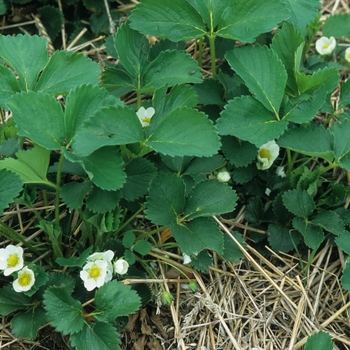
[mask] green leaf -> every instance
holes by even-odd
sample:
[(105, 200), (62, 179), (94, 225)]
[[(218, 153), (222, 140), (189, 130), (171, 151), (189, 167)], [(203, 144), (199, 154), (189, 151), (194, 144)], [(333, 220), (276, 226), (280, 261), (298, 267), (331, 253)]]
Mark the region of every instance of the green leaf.
[(323, 84), (319, 89), (310, 94), (308, 93), (304, 93), (297, 97), (289, 99), (288, 103), (286, 104), (285, 108), (283, 120), (285, 120), (300, 124), (302, 124), (311, 121), (323, 105), (326, 99), (326, 93)]
[(138, 240), (133, 248), (133, 252), (134, 251), (144, 256), (145, 255), (146, 255), (151, 251), (152, 247), (151, 243), (150, 243), (147, 241), (143, 240)]
[(340, 84), (340, 96), (339, 100), (338, 109), (345, 108), (350, 106), (350, 79), (347, 79), (346, 81)]
[(86, 201), (86, 207), (94, 213), (105, 213), (112, 210), (117, 206), (120, 199), (121, 195), (119, 191), (114, 191), (104, 190), (98, 187), (94, 186)]
[(55, 327), (58, 332), (61, 332), (65, 335), (69, 334), (71, 335), (82, 331), (84, 324), (84, 318), (82, 314), (83, 310), (81, 303), (70, 296), (65, 288), (66, 287), (49, 287), (46, 291), (44, 295), (44, 302), (45, 308), (47, 312), (47, 317), (53, 327)]
[(60, 195), (63, 201), (67, 206), (69, 209), (74, 210), (81, 208), (82, 206), (85, 195), (92, 189), (92, 185), (91, 181), (86, 181), (82, 182), (76, 182), (68, 183), (64, 184), (61, 188)]
[(143, 33), (163, 38), (168, 38), (172, 41), (177, 41), (198, 38), (202, 37), (206, 32), (206, 28), (200, 15), (187, 0), (180, 0), (176, 1), (168, 0), (163, 0), (161, 5), (158, 0), (144, 0), (139, 3), (133, 11), (130, 17), (130, 27)]
[(195, 256), (204, 249), (213, 249), (221, 255), (223, 254), (223, 236), (220, 230), (214, 221), (210, 218), (197, 218), (183, 225), (184, 224), (171, 223), (170, 228), (174, 238), (182, 249), (184, 253), (191, 256)]
[(255, 98), (263, 104), (265, 108), (274, 113), (275, 116), (278, 117), (280, 106), (283, 98), (287, 80), (287, 73), (282, 62), (274, 51), (265, 46), (263, 47), (257, 45), (255, 46), (248, 46), (233, 50), (226, 53), (225, 57), (235, 72), (240, 75)]
[(310, 216), (313, 212), (315, 208), (315, 204), (313, 199), (306, 191), (296, 190), (291, 190), (284, 192), (282, 197), (283, 203), (288, 210), (296, 216), (306, 218)]
[(130, 75), (126, 71), (123, 67), (108, 67), (103, 71), (102, 76), (102, 82), (104, 87), (110, 92), (119, 97), (135, 89), (135, 83)]
[(8, 68), (2, 65), (0, 65), (0, 78), (1, 76), (0, 83), (0, 105), (3, 109), (7, 107), (6, 102), (7, 99), (17, 92), (20, 92), (20, 85), (12, 71)]
[(0, 35), (0, 57), (18, 74), (21, 90), (27, 91), (33, 89), (40, 71), (44, 68), (48, 61), (48, 55), (46, 47), (48, 42), (45, 38), (36, 36), (27, 35), (7, 36)]
[(136, 31), (131, 29), (127, 23), (123, 23), (118, 29), (116, 34), (114, 38), (114, 45), (118, 54), (118, 57), (122, 65), (134, 80), (135, 84), (143, 73), (144, 70), (148, 63), (146, 59), (149, 49), (149, 44), (147, 38), (143, 35)]
[(350, 255), (350, 232), (345, 230), (343, 232), (338, 235), (335, 239), (335, 242), (339, 248), (343, 250), (346, 254)]
[(107, 323), (97, 322), (98, 323), (84, 324), (82, 329), (79, 333), (71, 335), (70, 339), (71, 345), (75, 347), (78, 350), (94, 349), (95, 350), (120, 350), (120, 341), (119, 336), (115, 328), (111, 324)]
[(185, 174), (208, 174), (215, 170), (224, 166), (225, 164), (225, 159), (220, 155), (215, 155), (211, 157), (203, 157), (197, 158), (197, 157), (190, 161), (189, 165), (187, 167), (183, 172)]
[(327, 333), (323, 331), (318, 331), (318, 332), (309, 337), (306, 342), (304, 350), (316, 350), (314, 349), (321, 350), (332, 350), (334, 346), (334, 344), (332, 341), (331, 336)]
[(221, 214), (233, 211), (236, 205), (237, 199), (238, 198), (234, 190), (226, 184), (215, 180), (206, 180), (197, 184), (190, 193), (185, 206), (184, 212), (186, 219), (190, 219)]
[(158, 89), (163, 86), (172, 86), (176, 84), (189, 83), (202, 83), (202, 76), (200, 72), (200, 68), (195, 60), (194, 61), (188, 53), (175, 50), (168, 50), (160, 53), (158, 57), (151, 62), (147, 70), (145, 71), (142, 82), (142, 91), (145, 92), (153, 91), (154, 89)]
[(336, 158), (336, 162), (341, 164), (341, 166), (347, 170), (350, 170), (350, 141), (348, 137), (344, 137), (350, 130), (350, 120), (346, 119), (342, 123), (336, 122), (331, 126), (331, 132), (333, 140), (334, 154)]
[[(244, 258), (244, 254), (235, 242), (229, 235), (225, 234), (224, 237), (224, 249), (222, 257), (226, 260), (235, 263)], [(240, 233), (233, 231), (235, 232), (231, 232), (231, 233), (241, 245), (245, 248), (246, 244), (244, 239)]]
[(31, 298), (22, 293), (18, 293), (14, 291), (12, 285), (8, 285), (0, 289), (0, 315), (5, 316), (11, 313), (20, 309), (23, 309), (28, 308), (31, 304)]
[(249, 142), (252, 143), (258, 147), (267, 142), (279, 137), (287, 127), (288, 123), (287, 121), (277, 121), (267, 109), (259, 102), (250, 96), (243, 96), (229, 101), (217, 122), (217, 125), (220, 135), (232, 135)]
[(279, 138), (278, 142), (279, 146), (290, 149), (297, 152), (314, 157), (320, 157), (325, 159), (330, 162), (332, 162), (334, 158), (332, 150), (332, 136), (330, 130), (316, 124), (312, 123), (305, 126), (296, 127), (292, 127)]
[(332, 36), (338, 38), (345, 37), (349, 37), (350, 35), (350, 14), (348, 13), (339, 13), (337, 14), (331, 14), (333, 15), (327, 17), (322, 31), (323, 31), (323, 35), (328, 37)]
[(310, 222), (305, 219), (299, 217), (295, 217), (293, 220), (293, 227), (296, 229), (303, 235), (305, 244), (309, 247), (314, 250), (316, 250), (324, 240), (324, 235), (322, 229), (319, 227), (314, 225)]
[[(22, 189), (22, 182), (20, 177), (16, 174), (8, 171), (4, 169), (0, 169), (0, 216), (3, 212), (3, 210), (7, 208), (9, 203), (11, 203), (15, 200), (13, 199), (18, 196)], [(1, 167), (2, 160), (0, 164)]]
[(135, 235), (133, 231), (128, 231), (124, 233), (123, 234), (122, 243), (125, 248), (130, 249), (133, 245), (135, 241), (136, 236)]
[(325, 211), (320, 211), (315, 218), (311, 221), (313, 224), (318, 226), (329, 232), (334, 233), (332, 234), (338, 235), (344, 232), (345, 229), (343, 220), (340, 217), (336, 212), (332, 211), (328, 211), (324, 210)]
[(270, 47), (278, 56), (284, 65), (288, 74), (287, 77), (287, 86), (289, 90), (293, 93), (297, 93), (298, 90), (294, 72), (295, 72), (295, 53), (299, 46), (303, 44), (305, 40), (299, 31), (294, 27), (292, 23), (287, 22), (283, 24), (281, 30), (280, 28), (274, 37), (273, 37), (271, 46)]
[(346, 261), (346, 263), (345, 267), (342, 272), (341, 283), (343, 288), (346, 290), (350, 291), (350, 261), (349, 257)]
[(83, 166), (85, 170), (89, 176), (91, 181), (97, 186), (105, 190), (110, 191), (114, 191), (122, 187), (125, 182), (126, 175), (123, 168), (122, 163), (123, 161), (119, 151), (112, 147), (104, 147), (95, 151), (88, 156), (82, 159)]
[(18, 134), (21, 136), (28, 137), (36, 143), (50, 150), (58, 150), (60, 149), (65, 137), (64, 132), (64, 118), (61, 104), (53, 97), (46, 93), (29, 91), (14, 95), (7, 101), (7, 104), (10, 108), (18, 128), (19, 129)]
[(87, 156), (96, 150), (104, 146), (119, 145), (140, 142), (144, 138), (141, 124), (135, 112), (130, 108), (126, 106), (119, 106), (114, 106), (104, 107), (100, 109), (90, 118), (83, 123), (73, 138), (72, 149), (78, 154), (82, 156)]
[(221, 142), (222, 140), (222, 146), (221, 148), (225, 156), (229, 163), (238, 167), (244, 167), (251, 163), (256, 159), (258, 150), (254, 145), (249, 142), (244, 141), (239, 139), (235, 137), (223, 136)]
[(48, 34), (52, 42), (53, 41), (54, 41), (58, 35), (64, 22), (63, 21), (63, 17), (62, 13), (57, 7), (51, 6), (43, 6), (38, 9), (38, 13), (40, 14), (40, 20), (47, 31)]
[(206, 79), (200, 84), (198, 84), (194, 85), (194, 89), (195, 89), (199, 99), (198, 103), (200, 104), (207, 105), (218, 105), (220, 106), (224, 104), (224, 89), (222, 84), (217, 80), (210, 79)]
[(175, 174), (161, 174), (154, 178), (149, 187), (149, 194), (147, 197), (146, 208), (145, 212), (148, 220), (161, 225), (169, 225), (174, 220), (176, 220), (177, 216), (182, 212), (185, 204), (185, 186), (183, 180)]
[(66, 142), (69, 143), (83, 122), (87, 120), (99, 109), (104, 106), (120, 104), (120, 100), (109, 94), (107, 90), (98, 86), (94, 86), (90, 84), (84, 84), (78, 86), (72, 90), (70, 92), (67, 96), (66, 100), (64, 120), (65, 122), (65, 126)]
[(146, 140), (145, 144), (158, 152), (172, 156), (211, 156), (217, 153), (220, 146), (219, 138), (216, 130), (212, 123), (205, 114), (196, 110), (185, 107), (181, 107), (174, 110), (163, 119), (158, 126), (153, 134)]
[(35, 146), (31, 149), (26, 151), (25, 150), (21, 150), (16, 153), (17, 159), (12, 158), (8, 158), (1, 160), (0, 164), (0, 168), (9, 170), (16, 173), (21, 179), (25, 183), (41, 183), (50, 184), (47, 179), (46, 176), (50, 158), (50, 152), (44, 148), (39, 146)]
[(279, 251), (283, 252), (287, 252), (293, 250), (300, 240), (300, 234), (296, 231), (292, 231), (287, 228), (279, 223), (273, 223), (268, 225), (268, 231), (269, 235), (268, 237), (268, 241), (272, 249), (277, 252)]
[(47, 93), (56, 95), (65, 94), (77, 86), (84, 84), (89, 84), (97, 85), (100, 73), (100, 68), (98, 64), (81, 53), (65, 51), (55, 51), (45, 68), (42, 72), (35, 88), (36, 91), (43, 91)]
[(125, 168), (126, 176), (127, 174), (126, 181), (122, 189), (123, 197), (124, 198), (129, 201), (133, 201), (138, 198), (145, 195), (147, 193), (149, 184), (152, 179), (156, 176), (157, 172), (155, 166), (148, 160), (144, 158), (137, 158), (128, 163)]
[(205, 250), (202, 250), (197, 256), (193, 256), (191, 257), (192, 261), (192, 265), (194, 269), (201, 272), (206, 273), (208, 272), (210, 266), (213, 265), (213, 259), (211, 255)]
[(289, 12), (289, 16), (288, 21), (292, 23), (297, 28), (303, 29), (318, 15), (318, 10), (321, 6), (319, 0), (286, 0), (284, 1)]
[[(92, 250), (92, 247), (89, 247), (80, 254), (79, 257), (73, 256), (69, 258), (64, 258), (60, 257), (56, 259), (56, 261), (59, 265), (63, 266), (72, 267), (82, 267), (86, 262), (87, 257), (89, 256)], [(56, 286), (60, 286), (61, 285), (55, 284)], [(66, 275), (61, 275), (64, 276)]]
[(106, 322), (113, 322), (116, 317), (123, 316), (127, 316), (133, 313), (138, 310), (141, 304), (141, 300), (137, 293), (129, 287), (120, 282), (113, 280), (105, 284), (96, 291), (95, 296), (95, 302), (96, 308), (94, 315), (97, 321)]
[(11, 322), (11, 328), (14, 335), (18, 338), (32, 339), (36, 338), (37, 333), (39, 329), (42, 325), (46, 323), (46, 317), (44, 308), (40, 306), (29, 310), (25, 313), (20, 313), (14, 316)]

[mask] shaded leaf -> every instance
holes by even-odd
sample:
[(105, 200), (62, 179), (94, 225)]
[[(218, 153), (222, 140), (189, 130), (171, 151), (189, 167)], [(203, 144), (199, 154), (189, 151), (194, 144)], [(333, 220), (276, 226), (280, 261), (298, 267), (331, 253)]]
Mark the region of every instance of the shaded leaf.
[(76, 182), (68, 183), (64, 184), (61, 188), (60, 195), (63, 201), (67, 206), (68, 208), (72, 209), (72, 210), (81, 208), (84, 198), (88, 191), (92, 190), (92, 185), (91, 181), (85, 181), (83, 182)]
[(293, 227), (296, 229), (303, 235), (305, 244), (309, 247), (314, 250), (317, 249), (324, 240), (324, 235), (322, 229), (319, 227), (314, 225), (310, 222), (304, 219), (299, 217), (295, 217), (293, 220)]
[(278, 223), (273, 223), (268, 226), (268, 231), (269, 235), (268, 240), (271, 248), (275, 251), (287, 252), (293, 250), (300, 240), (301, 236), (297, 231), (291, 231), (286, 227)]
[(340, 217), (336, 212), (323, 210), (319, 212), (315, 218), (311, 221), (314, 225), (318, 225), (319, 226), (325, 230), (332, 233), (336, 235), (343, 233), (345, 229), (343, 220)]
[(22, 189), (22, 182), (20, 177), (16, 173), (10, 172), (4, 169), (0, 169), (0, 216), (3, 212), (3, 210), (7, 208), (9, 204), (13, 202), (15, 197), (17, 197)]
[(13, 288), (12, 285), (8, 285), (0, 289), (0, 315), (6, 316), (12, 312), (16, 311), (20, 309), (24, 309), (28, 308), (31, 304), (31, 298), (22, 293), (16, 293)]
[(298, 190), (290, 190), (283, 193), (283, 197), (282, 195), (283, 203), (288, 210), (296, 216), (306, 218), (312, 214), (315, 208), (315, 204), (313, 199), (306, 191)]

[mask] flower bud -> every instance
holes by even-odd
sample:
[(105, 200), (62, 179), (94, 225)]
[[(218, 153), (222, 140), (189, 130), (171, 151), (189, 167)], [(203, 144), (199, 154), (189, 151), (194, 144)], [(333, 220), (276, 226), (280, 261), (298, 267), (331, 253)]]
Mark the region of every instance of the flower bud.
[(174, 299), (173, 295), (169, 292), (163, 292), (162, 297), (161, 295), (161, 300), (163, 305), (170, 306), (172, 302)]
[(192, 292), (196, 292), (198, 289), (198, 285), (195, 281), (191, 281), (188, 285), (188, 287)]
[(122, 275), (126, 274), (128, 270), (129, 266), (128, 262), (123, 259), (118, 259), (118, 260), (114, 262), (114, 269), (115, 273)]
[(231, 177), (229, 172), (225, 171), (220, 171), (217, 175), (217, 180), (221, 182), (227, 182), (229, 181)]

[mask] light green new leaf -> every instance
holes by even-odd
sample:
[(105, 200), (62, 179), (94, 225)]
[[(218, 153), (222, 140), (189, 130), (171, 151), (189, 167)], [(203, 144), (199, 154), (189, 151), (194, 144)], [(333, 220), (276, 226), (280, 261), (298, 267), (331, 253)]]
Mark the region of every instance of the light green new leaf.
[(187, 0), (179, 0), (175, 1), (171, 0), (162, 0), (161, 4), (159, 0), (142, 0), (131, 13), (130, 20), (130, 27), (143, 33), (163, 38), (168, 38), (172, 41), (177, 41), (198, 38), (204, 36), (207, 30), (205, 25), (200, 15)]
[(65, 127), (66, 142), (69, 143), (75, 134), (77, 129), (99, 109), (104, 106), (123, 104), (120, 100), (109, 94), (107, 90), (98, 86), (89, 84), (84, 84), (78, 86), (67, 95), (65, 109), (65, 113), (64, 117)]
[(126, 106), (119, 105), (115, 106), (110, 106), (99, 109), (92, 117), (85, 121), (77, 131), (73, 139), (72, 147), (74, 152), (82, 156), (86, 156), (90, 154), (94, 151), (104, 146), (127, 144), (140, 142), (144, 139), (142, 126), (134, 110)]
[(274, 51), (265, 46), (264, 47), (258, 46), (247, 46), (227, 52), (225, 56), (234, 71), (243, 79), (253, 96), (258, 100), (270, 111), (278, 118), (279, 109), (283, 98), (287, 80), (287, 73), (282, 62)]
[(211, 156), (217, 153), (220, 146), (219, 138), (216, 130), (212, 123), (205, 114), (195, 109), (191, 109), (186, 107), (181, 107), (174, 110), (161, 121), (153, 134), (146, 140), (145, 144), (158, 152), (172, 156)]
[(11, 313), (12, 312), (22, 309), (27, 309), (32, 303), (31, 298), (22, 293), (15, 293), (13, 288), (12, 285), (8, 285), (0, 289), (0, 315), (5, 316)]
[(328, 37), (332, 36), (338, 38), (345, 37), (349, 37), (350, 35), (350, 14), (348, 13), (339, 14), (341, 13), (337, 14), (334, 14), (330, 16), (327, 17), (323, 28), (323, 35)]
[(220, 182), (216, 180), (206, 180), (199, 183), (192, 190), (186, 202), (184, 213), (186, 219), (191, 219), (201, 217), (224, 214), (233, 211), (236, 205), (237, 198), (236, 192), (231, 187), (224, 183)]
[(323, 84), (319, 89), (310, 94), (307, 92), (299, 96), (294, 98), (290, 98), (286, 104), (284, 112), (285, 114), (283, 120), (289, 121), (300, 124), (306, 123), (314, 118), (315, 115), (325, 102), (327, 94)]
[(313, 212), (315, 208), (315, 204), (313, 198), (304, 190), (299, 190), (293, 189), (295, 190), (290, 190), (285, 192), (282, 196), (283, 204), (290, 212), (299, 217), (306, 218), (310, 216)]
[(13, 114), (13, 117), (19, 130), (18, 133), (21, 136), (28, 137), (36, 143), (50, 150), (59, 150), (64, 140), (64, 117), (61, 104), (56, 99), (50, 95), (42, 92), (36, 92), (31, 91), (27, 92), (23, 92), (12, 96), (7, 102)]
[(12, 203), (15, 197), (19, 194), (22, 189), (22, 182), (20, 177), (15, 173), (8, 171), (4, 169), (1, 169), (1, 165), (3, 161), (1, 161), (0, 164), (0, 216), (3, 212), (3, 210), (7, 208), (9, 203)]
[(120, 350), (120, 340), (119, 335), (114, 327), (109, 323), (98, 322), (89, 324), (84, 323), (82, 331), (76, 334), (72, 334), (70, 338), (71, 345), (74, 346), (76, 350), (84, 350), (88, 349), (101, 350)]
[(56, 95), (69, 93), (68, 92), (72, 89), (81, 84), (89, 84), (97, 85), (100, 73), (100, 68), (98, 64), (81, 53), (66, 51), (56, 51), (52, 56), (42, 73), (35, 88), (36, 91), (43, 91), (47, 93)]
[(288, 74), (287, 79), (287, 86), (291, 93), (297, 94), (298, 90), (297, 85), (295, 78), (295, 53), (300, 45), (304, 45), (305, 39), (298, 30), (294, 27), (292, 23), (286, 22), (277, 32), (273, 38), (272, 43), (270, 47), (278, 56), (284, 65)]
[(142, 79), (141, 90), (144, 92), (152, 91), (166, 85), (169, 87), (176, 84), (191, 83), (202, 83), (202, 76), (197, 62), (191, 58), (189, 54), (175, 50), (168, 50), (162, 52), (151, 62)]
[(123, 161), (121, 155), (115, 147), (104, 147), (100, 148), (86, 157), (81, 159), (83, 167), (89, 176), (91, 181), (97, 186), (105, 190), (114, 191), (122, 187), (125, 182), (126, 175), (124, 171), (124, 167), (122, 165)]
[(83, 329), (84, 323), (84, 318), (82, 314), (83, 310), (82, 306), (80, 302), (69, 295), (65, 287), (50, 287), (45, 291), (44, 296), (44, 305), (47, 312), (47, 317), (53, 327), (55, 327), (58, 332), (61, 332), (65, 335), (69, 334), (71, 335), (79, 332)]
[(105, 284), (96, 291), (95, 296), (95, 301), (96, 311), (94, 316), (98, 321), (105, 322), (113, 322), (118, 317), (123, 316), (127, 316), (133, 313), (139, 309), (141, 305), (141, 301), (136, 291), (131, 290), (130, 286), (127, 286), (120, 282), (113, 280)]
[(21, 90), (27, 91), (33, 89), (37, 80), (40, 71), (44, 68), (48, 61), (48, 55), (46, 47), (47, 45), (47, 39), (35, 35), (33, 36), (27, 35), (18, 35), (14, 37), (10, 36), (0, 36), (0, 57), (18, 74)]
[(344, 232), (345, 228), (343, 220), (340, 217), (336, 212), (323, 210), (319, 212), (315, 218), (311, 221), (313, 224), (318, 226), (329, 232), (334, 233), (332, 234), (338, 235)]
[(18, 338), (33, 339), (35, 338), (40, 327), (47, 322), (44, 308), (40, 306), (34, 308), (29, 310), (25, 313), (20, 313), (15, 315), (11, 321), (11, 328), (14, 335)]
[(0, 64), (0, 107), (5, 108), (7, 107), (6, 102), (7, 99), (11, 96), (17, 92), (20, 92), (20, 86), (15, 76), (12, 71), (8, 68)]
[(171, 222), (176, 220), (178, 215), (182, 212), (185, 204), (185, 185), (182, 179), (175, 174), (168, 173), (166, 174), (160, 174), (154, 178), (149, 187), (149, 194), (147, 197), (146, 208), (145, 213), (148, 219), (154, 223), (162, 225), (169, 225)]
[(319, 331), (308, 338), (306, 343), (305, 346), (304, 350), (332, 350), (334, 346), (334, 344), (332, 341), (331, 337), (328, 333), (321, 331)]
[(273, 117), (272, 113), (265, 108), (262, 104), (250, 96), (243, 96), (229, 101), (217, 122), (217, 125), (220, 135), (232, 135), (254, 144), (258, 147), (271, 140), (278, 138), (283, 132), (287, 128), (288, 122), (284, 120), (278, 121)]
[(337, 162), (340, 163), (343, 168), (350, 170), (350, 139), (345, 135), (349, 135), (350, 131), (350, 121), (346, 118), (342, 123), (336, 122), (332, 125), (331, 130), (333, 141), (334, 152)]
[(137, 82), (142, 75), (144, 70), (148, 66), (147, 57), (149, 49), (149, 44), (147, 38), (143, 35), (136, 31), (131, 29), (126, 22), (119, 27), (114, 39), (114, 45), (118, 54), (118, 58), (119, 58), (122, 65), (130, 75)]
[(315, 124), (310, 124), (306, 126), (295, 127), (291, 128), (279, 138), (278, 143), (281, 147), (288, 148), (294, 151), (307, 155), (314, 157), (320, 157), (325, 159), (330, 162), (332, 162), (334, 158), (332, 143), (333, 142), (331, 133), (329, 129), (325, 129), (323, 126), (319, 126)]
[(346, 81), (346, 82), (341, 83), (340, 88), (340, 97), (338, 107), (338, 109), (345, 108), (350, 106), (350, 80), (349, 77)]
[(197, 218), (185, 224), (178, 224), (174, 221), (170, 226), (170, 228), (173, 236), (186, 255), (195, 256), (204, 249), (211, 249), (217, 251), (221, 256), (223, 253), (223, 235), (214, 221), (210, 218)]
[(322, 6), (321, 5), (319, 0), (285, 0), (284, 2), (289, 12), (289, 16), (288, 21), (292, 23), (295, 27), (299, 29), (303, 29), (313, 20), (314, 20), (318, 13), (318, 9)]
[(295, 74), (298, 87), (299, 93), (303, 93), (310, 90), (313, 91), (320, 88), (323, 84), (324, 85), (326, 92), (329, 93), (333, 91), (337, 87), (339, 79), (339, 75), (336, 69), (332, 68), (326, 68), (317, 71), (311, 75), (308, 75), (302, 72), (296, 72)]
[(293, 227), (296, 229), (303, 235), (305, 244), (310, 248), (313, 249), (317, 249), (324, 240), (324, 235), (322, 229), (318, 226), (313, 225), (312, 223), (305, 219), (300, 217), (295, 217), (293, 220)]
[(12, 158), (8, 158), (1, 160), (0, 165), (0, 169), (6, 169), (16, 173), (21, 179), (25, 183), (41, 183), (50, 184), (46, 177), (48, 167), (50, 158), (50, 152), (44, 148), (36, 146), (28, 151), (22, 150), (18, 151), (16, 154), (17, 159)]

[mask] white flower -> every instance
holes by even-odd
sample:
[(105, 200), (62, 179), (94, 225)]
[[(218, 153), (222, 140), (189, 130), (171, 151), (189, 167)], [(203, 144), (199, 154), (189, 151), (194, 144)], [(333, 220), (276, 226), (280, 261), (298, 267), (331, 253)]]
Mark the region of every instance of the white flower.
[(147, 110), (143, 107), (141, 107), (136, 113), (142, 125), (142, 127), (146, 127), (150, 125), (151, 118), (152, 118), (155, 112), (155, 109), (152, 107), (147, 108)]
[(345, 51), (345, 58), (349, 63), (350, 61), (350, 47), (348, 47)]
[(129, 266), (128, 262), (123, 259), (119, 259), (114, 262), (114, 269), (115, 273), (118, 273), (119, 275), (123, 275), (127, 273)]
[(191, 261), (191, 257), (188, 255), (184, 253), (182, 253), (184, 259), (183, 262), (184, 265), (189, 264)]
[(220, 171), (217, 175), (217, 180), (221, 182), (227, 182), (229, 181), (231, 177), (229, 172), (225, 171)]
[(272, 140), (263, 145), (259, 148), (257, 157), (258, 161), (257, 165), (258, 169), (262, 170), (266, 170), (270, 168), (276, 158), (278, 157), (279, 153), (279, 147), (274, 140)]
[(283, 166), (279, 166), (278, 168), (277, 166), (276, 173), (277, 175), (281, 177), (286, 177), (285, 170), (284, 172), (284, 168)]
[(322, 37), (316, 41), (316, 49), (319, 54), (323, 55), (327, 55), (331, 54), (334, 50), (336, 46), (336, 42), (335, 38), (331, 36), (330, 38), (324, 37), (325, 36)]
[(35, 282), (35, 276), (33, 271), (27, 267), (25, 266), (23, 269), (18, 272), (18, 277), (13, 283), (13, 287), (16, 292), (24, 292), (29, 291), (34, 284)]
[(97, 287), (98, 288), (102, 286), (105, 282), (107, 271), (107, 265), (108, 265), (107, 261), (103, 260), (97, 260), (92, 262), (88, 262), (83, 268), (84, 269), (80, 272), (80, 276), (83, 281), (84, 281), (84, 285), (87, 290), (90, 291)]
[(265, 193), (268, 197), (271, 193), (271, 189), (267, 188), (266, 187)]
[(9, 245), (5, 248), (0, 249), (0, 270), (4, 270), (4, 275), (7, 276), (18, 270), (22, 269), (23, 265), (24, 265), (23, 258), (23, 250), (21, 247), (17, 247), (12, 245)]
[(102, 260), (107, 262), (107, 268), (106, 273), (105, 282), (107, 282), (111, 280), (113, 276), (113, 269), (112, 260), (114, 256), (114, 252), (110, 250), (105, 251), (107, 252), (97, 252), (89, 256), (86, 261), (89, 262), (93, 262), (98, 260)]

